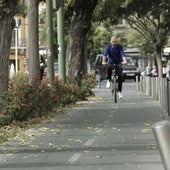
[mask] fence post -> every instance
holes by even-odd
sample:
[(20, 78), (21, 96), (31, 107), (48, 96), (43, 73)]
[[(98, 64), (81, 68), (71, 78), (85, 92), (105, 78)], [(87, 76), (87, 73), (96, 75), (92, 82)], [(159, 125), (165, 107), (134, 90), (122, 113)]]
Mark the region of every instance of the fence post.
[(166, 170), (170, 170), (170, 121), (166, 120), (162, 121), (161, 121), (153, 125), (152, 128), (153, 132), (159, 148), (160, 153), (165, 169)]
[(163, 91), (164, 102), (163, 105), (164, 103), (163, 107), (167, 110), (165, 111), (168, 111), (168, 103), (167, 103), (169, 95), (168, 97), (168, 91), (167, 84), (168, 86), (167, 81), (165, 78), (162, 78), (163, 84), (163, 88), (164, 86)]
[(168, 77), (167, 79), (167, 106), (168, 114), (168, 118), (170, 116), (170, 112), (169, 99), (169, 81), (170, 81)]
[(137, 91), (140, 91), (139, 84), (140, 81), (138, 81), (138, 76), (135, 77), (136, 81), (136, 87)]
[(151, 96), (151, 89), (152, 91), (151, 86), (151, 77), (147, 76), (149, 77), (146, 77), (146, 94), (150, 96)]

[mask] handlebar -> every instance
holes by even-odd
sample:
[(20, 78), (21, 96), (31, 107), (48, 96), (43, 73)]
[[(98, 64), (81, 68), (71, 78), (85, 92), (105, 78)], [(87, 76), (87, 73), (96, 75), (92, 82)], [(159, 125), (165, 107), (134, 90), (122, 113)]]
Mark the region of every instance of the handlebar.
[(118, 65), (126, 65), (127, 63), (122, 62), (120, 63), (114, 64), (106, 63), (102, 63), (102, 65), (113, 65), (111, 66)]

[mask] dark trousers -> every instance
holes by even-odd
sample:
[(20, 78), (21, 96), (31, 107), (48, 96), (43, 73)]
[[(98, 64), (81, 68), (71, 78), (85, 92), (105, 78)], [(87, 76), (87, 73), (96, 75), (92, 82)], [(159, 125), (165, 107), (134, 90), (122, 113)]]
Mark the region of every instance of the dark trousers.
[(44, 68), (40, 68), (40, 80), (44, 79), (43, 78), (44, 70)]
[(115, 72), (118, 77), (118, 91), (121, 92), (122, 92), (123, 77), (122, 71), (123, 73), (123, 68), (121, 64), (117, 64), (113, 66), (113, 65), (108, 64), (107, 67), (106, 71), (107, 70), (106, 76), (107, 74), (107, 79), (111, 80), (112, 72), (113, 68), (115, 68)]

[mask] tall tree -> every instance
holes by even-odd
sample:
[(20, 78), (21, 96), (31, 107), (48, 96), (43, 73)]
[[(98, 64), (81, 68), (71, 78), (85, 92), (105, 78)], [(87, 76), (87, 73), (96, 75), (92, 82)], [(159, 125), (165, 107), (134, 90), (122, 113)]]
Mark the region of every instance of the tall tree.
[(28, 0), (27, 2), (27, 6), (28, 24), (28, 33), (27, 50), (28, 60), (28, 64), (29, 80), (30, 84), (36, 84), (36, 85), (40, 84), (40, 73), (39, 56), (39, 42), (38, 19), (38, 10), (39, 0)]
[(22, 7), (23, 1), (21, 0), (0, 0), (0, 61), (1, 65), (0, 70), (0, 94), (1, 94), (8, 89), (8, 83), (9, 73), (8, 69), (10, 49), (11, 45), (11, 41), (12, 31), (15, 26), (15, 22), (14, 17), (16, 14), (21, 12), (23, 8)]
[(87, 32), (89, 31), (91, 23), (92, 14), (94, 9), (97, 4), (98, 0), (75, 0), (70, 2), (74, 3), (70, 6), (72, 7), (70, 11), (71, 13), (71, 17), (68, 37), (67, 43), (66, 58), (67, 56), (66, 62), (67, 60), (67, 69), (68, 67), (67, 73), (68, 77), (73, 77), (78, 80), (77, 81), (79, 86), (81, 82), (81, 77), (84, 73), (85, 67), (85, 62), (87, 58), (86, 53), (86, 45), (85, 47)]
[[(115, 14), (116, 12), (119, 17), (122, 17), (126, 19), (131, 27), (132, 28), (139, 32), (147, 41), (149, 46), (147, 47), (154, 50), (154, 54), (156, 59), (156, 63), (158, 66), (158, 73), (161, 78), (162, 76), (162, 63), (161, 59), (162, 55), (162, 50), (164, 46), (167, 42), (167, 39), (169, 35), (170, 29), (170, 13), (169, 8), (170, 10), (170, 5), (169, 0), (149, 0), (145, 1), (141, 0), (122, 0), (121, 4), (120, 5), (114, 12)], [(116, 4), (116, 1), (112, 2)]]
[(169, 0), (149, 0), (145, 1), (141, 0), (100, 0), (100, 4), (96, 9), (94, 17), (95, 21), (102, 22), (108, 20), (110, 21), (110, 24), (114, 24), (120, 18), (125, 18), (128, 22), (132, 28), (139, 32), (147, 41), (149, 46), (147, 47), (154, 50), (155, 57), (158, 65), (158, 71), (160, 78), (162, 75), (162, 65), (161, 58), (162, 50), (164, 46), (167, 42), (167, 37), (169, 36), (170, 26), (170, 5)]
[[(170, 10), (170, 5), (169, 0), (150, 0), (144, 3), (143, 2), (142, 0), (133, 0), (133, 2), (129, 3), (123, 10), (125, 14), (124, 16), (127, 20), (131, 27), (137, 31), (146, 39), (148, 43), (150, 48), (154, 49), (155, 56), (156, 60), (156, 64), (158, 65), (158, 73), (159, 77), (162, 77), (162, 62), (161, 60), (163, 47), (166, 45), (170, 30), (170, 13), (169, 8)], [(137, 6), (141, 7), (137, 9)]]

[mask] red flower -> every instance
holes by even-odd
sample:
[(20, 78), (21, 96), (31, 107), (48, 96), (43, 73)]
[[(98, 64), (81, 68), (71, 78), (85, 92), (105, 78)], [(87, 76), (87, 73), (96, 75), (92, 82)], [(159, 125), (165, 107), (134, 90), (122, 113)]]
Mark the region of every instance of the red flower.
[(1, 113), (4, 115), (8, 114), (7, 113), (7, 109), (3, 109)]

